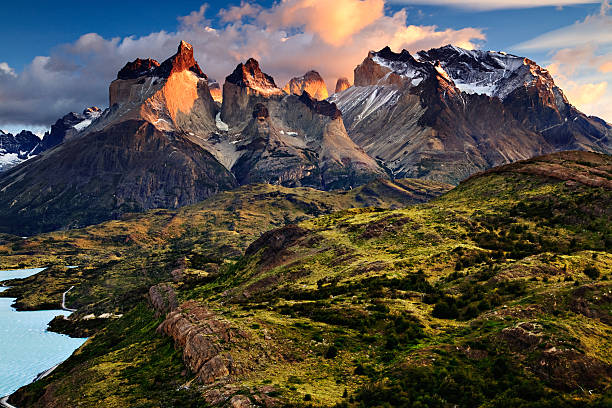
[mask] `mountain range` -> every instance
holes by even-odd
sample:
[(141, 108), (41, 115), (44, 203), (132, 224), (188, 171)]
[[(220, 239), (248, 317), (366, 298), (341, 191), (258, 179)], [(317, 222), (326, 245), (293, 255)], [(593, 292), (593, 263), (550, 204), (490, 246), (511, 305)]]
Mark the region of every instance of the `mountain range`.
[(378, 178), (420, 178), (455, 184), (473, 174), (491, 167), (551, 152), (576, 149), (612, 153), (612, 126), (599, 118), (586, 116), (571, 105), (548, 71), (529, 59), (498, 52), (474, 51), (448, 46), (411, 55), (407, 50), (395, 54), (388, 47), (371, 53), (355, 69), (352, 87), (346, 78), (340, 78), (331, 97), (321, 76), (313, 70), (291, 80), (282, 90), (252, 57), (226, 77), (220, 96), (218, 83), (207, 76), (194, 58), (192, 45), (182, 41), (176, 54), (161, 63), (151, 59), (139, 59), (125, 64), (109, 87), (109, 109), (88, 108), (81, 114), (71, 113), (60, 119), (40, 141), (23, 132), (16, 136), (2, 134), (6, 166), (30, 158), (25, 162), (0, 174), (0, 225), (3, 232), (25, 231), (30, 233), (83, 226), (118, 217), (125, 213), (156, 208), (175, 208), (195, 203), (221, 191), (252, 183), (272, 183), (290, 187), (303, 186), (327, 190), (350, 189)]
[(582, 113), (572, 106), (547, 70), (528, 59), (500, 52), (469, 50), (449, 46), (418, 52), (370, 51), (354, 71), (353, 83), (340, 77), (332, 90), (315, 70), (296, 75), (282, 88), (253, 57), (239, 64), (221, 83), (206, 74), (207, 61), (196, 62), (192, 45), (182, 41), (175, 54), (162, 62), (143, 57), (127, 63), (109, 85), (109, 107), (66, 114), (41, 138), (27, 131), (0, 136), (0, 270), (42, 268), (38, 274), (0, 283), (18, 311), (65, 309), (72, 311), (49, 322), (49, 330), (88, 340), (66, 360), (0, 402), (15, 407), (338, 407), (432, 407), (604, 408), (612, 405), (612, 125)]

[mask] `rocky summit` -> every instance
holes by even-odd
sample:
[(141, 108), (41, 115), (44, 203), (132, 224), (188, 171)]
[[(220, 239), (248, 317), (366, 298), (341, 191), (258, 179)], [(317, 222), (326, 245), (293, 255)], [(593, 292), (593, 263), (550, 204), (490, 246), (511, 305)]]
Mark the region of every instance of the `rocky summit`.
[(417, 53), (415, 57), (405, 50), (397, 54), (387, 47), (377, 52), (371, 52), (354, 71), (355, 85), (347, 90), (332, 96), (331, 100), (341, 109), (350, 137), (370, 155), (383, 161), (396, 177), (422, 177), (455, 183), (476, 172), (498, 165), (554, 151), (576, 149), (612, 152), (612, 127), (602, 120), (584, 115), (570, 104), (549, 73), (531, 60), (503, 53), (465, 50), (454, 45)]
[(334, 93), (338, 93), (343, 91), (351, 87), (351, 85), (347, 77), (342, 77), (337, 80), (336, 84), (335, 91)]
[(329, 95), (327, 88), (323, 79), (318, 72), (311, 70), (302, 76), (293, 78), (287, 83), (283, 89), (286, 93), (291, 94), (300, 95), (304, 92), (306, 92), (315, 99), (320, 100), (327, 99)]

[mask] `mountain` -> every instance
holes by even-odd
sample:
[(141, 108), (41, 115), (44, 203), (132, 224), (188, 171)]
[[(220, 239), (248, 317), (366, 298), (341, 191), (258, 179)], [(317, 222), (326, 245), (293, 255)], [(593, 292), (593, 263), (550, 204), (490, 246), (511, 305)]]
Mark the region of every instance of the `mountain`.
[[(341, 113), (332, 102), (314, 100), (305, 90), (300, 96), (288, 95), (275, 84), (274, 79), (261, 70), (256, 60), (250, 59), (244, 64), (239, 64), (231, 75), (227, 77), (223, 87), (223, 103), (220, 116), (222, 123), (228, 126), (225, 141), (228, 152), (227, 139), (235, 150), (227, 156), (236, 158), (227, 165), (236, 176), (239, 183), (264, 182), (289, 186), (306, 186), (324, 189), (349, 188), (363, 184), (375, 178), (387, 176), (383, 169), (348, 137), (342, 119)], [(224, 145), (221, 138), (219, 145)], [(220, 156), (222, 151), (218, 148)]]
[[(151, 208), (175, 208), (200, 201), (222, 190), (234, 188), (237, 184), (234, 176), (197, 142), (216, 127), (214, 121), (216, 106), (208, 90), (207, 79), (194, 60), (192, 47), (182, 41), (176, 54), (160, 64), (153, 60), (137, 60), (126, 65), (111, 84), (109, 89), (111, 107), (100, 115), (98, 111), (90, 112), (98, 118), (77, 135), (73, 130), (94, 118), (82, 120), (85, 115), (70, 114), (58, 121), (46, 138), (50, 145), (63, 141), (52, 149), (2, 174), (0, 178), (0, 224), (2, 231), (27, 235), (42, 231), (79, 227), (118, 217), (125, 212), (141, 211)], [(190, 129), (191, 135), (185, 133), (185, 128)]]
[(339, 93), (351, 87), (350, 83), (348, 79), (344, 77), (342, 77), (337, 80), (335, 89), (335, 93)]
[(28, 266), (44, 265), (51, 260), (66, 265), (89, 263), (83, 271), (58, 267), (10, 285), (20, 305), (44, 306), (44, 301), (60, 302), (62, 292), (75, 284), (66, 301), (80, 309), (68, 319), (55, 319), (53, 327), (86, 329), (93, 319), (99, 325), (85, 345), (46, 377), (15, 392), (8, 402), (26, 407), (89, 406), (169, 406), (466, 407), (608, 407), (611, 400), (612, 362), (610, 352), (612, 249), (612, 188), (611, 181), (612, 156), (575, 150), (538, 157), (477, 174), (432, 202), (395, 208), (346, 208), (357, 196), (386, 203), (386, 196), (366, 192), (394, 190), (391, 196), (422, 181), (406, 181), (403, 188), (390, 181), (376, 181), (357, 190), (331, 192), (276, 186), (244, 186), (177, 211), (158, 210), (80, 230), (52, 233), (26, 239), (7, 237), (2, 245), (4, 268), (25, 261)]
[(15, 135), (0, 130), (0, 173), (28, 159), (34, 154), (33, 151), (40, 142), (40, 138), (32, 133), (25, 130)]
[(0, 173), (18, 165), (24, 161), (52, 148), (65, 141), (75, 137), (101, 115), (102, 111), (96, 107), (91, 107), (84, 110), (82, 114), (72, 112), (57, 120), (50, 130), (45, 133), (42, 140), (30, 131), (24, 130), (15, 136), (5, 133), (0, 130)]
[[(354, 86), (340, 79), (337, 93), (324, 101), (311, 96), (327, 89), (319, 74), (313, 71), (291, 81), (285, 93), (252, 57), (225, 78), (220, 99), (218, 82), (208, 78), (195, 59), (192, 45), (182, 41), (175, 54), (161, 63), (151, 59), (137, 59), (126, 64), (109, 87), (109, 108), (102, 112), (97, 108), (89, 108), (81, 114), (71, 113), (60, 119), (27, 156), (39, 155), (0, 176), (0, 230), (5, 232), (28, 233), (88, 225), (129, 212), (161, 207), (174, 208), (191, 204), (224, 190), (251, 183), (267, 183), (293, 187), (311, 187), (325, 190), (354, 188), (379, 178), (422, 178), (455, 184), (480, 170), (555, 151), (575, 149), (612, 152), (612, 127), (602, 120), (582, 114), (569, 103), (548, 72), (530, 60), (503, 53), (465, 50), (450, 46), (420, 52), (413, 56), (408, 52), (394, 53), (388, 47), (372, 53), (354, 70)], [(217, 102), (211, 93), (211, 87), (215, 90)]]
[(129, 63), (119, 71), (117, 78), (109, 86), (109, 110), (104, 112), (98, 121), (88, 128), (88, 132), (101, 130), (118, 123), (130, 120), (143, 120), (150, 123), (160, 131), (180, 134), (198, 144), (202, 143), (210, 133), (216, 130), (215, 119), (217, 108), (210, 92), (208, 77), (204, 74), (193, 56), (193, 47), (182, 40), (176, 54), (162, 63), (149, 59), (138, 59)]
[(175, 208), (197, 202), (221, 191), (243, 184), (263, 182), (288, 186), (305, 186), (323, 189), (352, 188), (387, 175), (385, 171), (348, 137), (339, 111), (333, 103), (312, 99), (306, 91), (299, 96), (288, 95), (276, 86), (272, 77), (262, 72), (254, 59), (240, 64), (224, 83), (221, 109), (211, 95), (209, 84), (213, 84), (194, 59), (192, 46), (184, 41), (179, 44), (176, 54), (161, 63), (151, 59), (137, 59), (126, 64), (109, 87), (109, 108), (103, 112), (93, 108), (85, 111), (82, 115), (71, 113), (59, 120), (38, 146), (46, 153), (0, 176), (1, 231), (26, 234), (57, 229), (73, 228), (119, 217), (124, 213), (162, 207)]
[(584, 115), (570, 104), (549, 73), (531, 60), (504, 53), (466, 50), (452, 46), (422, 51), (413, 56), (406, 50), (396, 54), (387, 47), (377, 52), (371, 52), (354, 71), (354, 86), (328, 99), (337, 104), (343, 115), (350, 137), (371, 156), (383, 161), (396, 177), (422, 177), (455, 183), (476, 172), (498, 165), (556, 151), (577, 149), (604, 152), (612, 152), (612, 127), (600, 119)]
[(46, 132), (41, 141), (34, 150), (34, 154), (39, 154), (71, 139), (76, 138), (78, 134), (89, 126), (102, 115), (101, 109), (97, 107), (88, 107), (81, 114), (74, 112), (69, 113), (59, 119), (51, 127), (50, 131)]
[(283, 89), (288, 94), (302, 95), (303, 92), (307, 92), (313, 98), (317, 100), (325, 100), (329, 96), (327, 88), (323, 79), (318, 72), (311, 70), (302, 76), (293, 78), (287, 83)]

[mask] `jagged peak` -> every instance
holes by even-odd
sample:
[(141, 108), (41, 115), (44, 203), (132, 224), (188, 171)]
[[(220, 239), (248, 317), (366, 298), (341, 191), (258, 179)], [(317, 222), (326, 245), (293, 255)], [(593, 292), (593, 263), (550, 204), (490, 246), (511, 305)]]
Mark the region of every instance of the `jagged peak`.
[(180, 72), (185, 70), (189, 70), (202, 78), (207, 79), (207, 76), (203, 72), (195, 60), (193, 50), (193, 46), (185, 41), (181, 41), (178, 46), (177, 53), (162, 63), (155, 71), (156, 76), (167, 77), (176, 72)]
[(180, 44), (179, 42), (178, 52), (180, 53), (186, 51), (193, 51), (193, 46), (185, 41), (183, 40), (181, 40)]
[(390, 61), (405, 62), (411, 62), (415, 60), (410, 53), (406, 49), (402, 49), (400, 53), (393, 52), (389, 46), (387, 46), (377, 52), (371, 50), (370, 53), (371, 54)]
[(310, 70), (302, 76), (293, 78), (287, 83), (283, 89), (286, 93), (290, 94), (301, 95), (302, 93), (307, 91), (311, 96), (318, 100), (323, 100), (328, 98), (329, 94), (325, 82), (320, 74), (314, 70)]
[(264, 104), (260, 103), (256, 103), (254, 107), (252, 115), (254, 119), (265, 119), (269, 117), (269, 112), (267, 108)]
[(279, 94), (283, 94), (283, 91), (277, 87), (274, 80), (271, 76), (264, 73), (260, 68), (258, 61), (253, 58), (249, 58), (244, 64), (242, 63), (238, 64), (232, 74), (226, 77), (226, 82), (245, 88), (249, 88), (254, 90), (263, 95)]
[(189, 70), (198, 76), (205, 79), (207, 78), (195, 60), (193, 52), (193, 46), (185, 41), (181, 41), (178, 46), (177, 53), (160, 64), (159, 62), (153, 59), (144, 59), (138, 58), (132, 62), (128, 62), (118, 73), (117, 78), (122, 80), (133, 79), (145, 76), (169, 77), (173, 73)]
[(128, 79), (133, 79), (144, 76), (149, 76), (153, 74), (154, 69), (160, 66), (159, 62), (153, 59), (145, 59), (137, 58), (136, 60), (129, 62), (118, 72), (117, 79), (127, 80)]
[(347, 77), (340, 77), (342, 78), (338, 78), (337, 83), (336, 81), (335, 93), (338, 93), (343, 91), (351, 87), (351, 85)]

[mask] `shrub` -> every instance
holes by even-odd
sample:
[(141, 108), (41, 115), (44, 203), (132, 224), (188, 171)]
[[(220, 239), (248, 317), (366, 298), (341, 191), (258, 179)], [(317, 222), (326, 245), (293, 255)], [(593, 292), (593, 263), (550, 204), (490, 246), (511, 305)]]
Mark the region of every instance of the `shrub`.
[(446, 319), (454, 319), (458, 317), (458, 311), (456, 306), (453, 302), (449, 304), (446, 300), (441, 300), (436, 303), (432, 312), (432, 316), (439, 318)]
[(591, 279), (596, 279), (600, 276), (600, 272), (599, 271), (596, 267), (592, 266), (587, 266), (584, 270), (584, 274), (590, 278)]
[(336, 346), (333, 345), (329, 347), (325, 353), (324, 357), (327, 359), (331, 359), (335, 358), (338, 354), (338, 350)]

